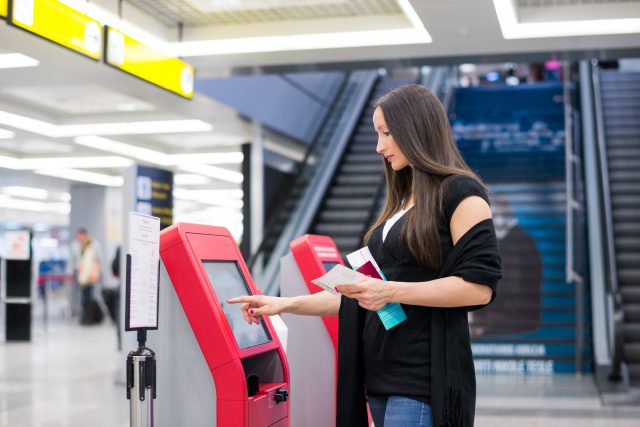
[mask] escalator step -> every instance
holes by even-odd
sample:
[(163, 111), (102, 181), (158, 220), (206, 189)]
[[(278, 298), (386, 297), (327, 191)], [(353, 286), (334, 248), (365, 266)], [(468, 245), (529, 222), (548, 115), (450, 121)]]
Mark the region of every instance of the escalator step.
[(623, 308), (625, 320), (627, 322), (635, 322), (640, 323), (640, 304), (623, 304)]
[(607, 110), (602, 113), (604, 113), (604, 117), (607, 121), (610, 118), (616, 119), (617, 118), (640, 118), (640, 111), (636, 110), (632, 110), (620, 107), (611, 106)]
[(373, 163), (380, 164), (382, 161), (382, 156), (374, 151), (370, 153), (357, 153), (347, 154), (345, 157), (345, 161), (351, 163)]
[(630, 383), (631, 385), (636, 387), (640, 386), (640, 363), (630, 363), (628, 364), (628, 368), (630, 379)]
[(626, 208), (633, 208), (637, 209), (640, 208), (640, 198), (634, 195), (628, 196), (630, 195), (620, 195), (614, 194), (616, 195), (612, 195), (612, 206), (614, 210)]
[(640, 322), (630, 322), (625, 316), (625, 323), (623, 328), (625, 343), (629, 343), (636, 344), (640, 345)]
[(362, 241), (359, 235), (358, 237), (336, 237), (333, 239), (336, 245), (341, 252), (345, 252), (347, 253), (357, 249), (362, 246)]
[(377, 136), (375, 132), (371, 131), (363, 133), (355, 133), (352, 137), (352, 142), (358, 144), (370, 144), (374, 145), (377, 141)]
[[(613, 225), (614, 231), (614, 235), (625, 235), (631, 237), (640, 237), (640, 223), (616, 223)], [(633, 261), (637, 262), (637, 258), (635, 256)]]
[(364, 225), (361, 223), (318, 223), (315, 227), (315, 232), (322, 235), (341, 236), (351, 237), (354, 236), (359, 236), (363, 233)]
[(338, 175), (336, 178), (336, 182), (338, 185), (342, 185), (357, 184), (377, 186), (383, 178), (383, 173), (377, 173), (375, 174), (349, 175)]
[(325, 210), (320, 214), (319, 219), (320, 222), (353, 221), (363, 222), (367, 220), (369, 216), (369, 212), (366, 210), (354, 210), (344, 211)]
[(621, 170), (630, 170), (635, 171), (640, 170), (640, 158), (628, 158), (624, 159), (614, 159), (609, 161), (609, 169), (618, 171)]
[(626, 209), (621, 209), (612, 212), (613, 220), (616, 222), (621, 221), (619, 222), (628, 221), (636, 221), (639, 216), (640, 216), (640, 212), (636, 209), (624, 208)]
[[(636, 126), (632, 127), (628, 126), (626, 127), (614, 127), (606, 129), (605, 135), (607, 138), (616, 137), (637, 137), (640, 132), (640, 127)], [(637, 105), (628, 107), (631, 108), (640, 108), (640, 101), (638, 101)]]
[(618, 271), (637, 268), (638, 266), (638, 254), (624, 252), (616, 254), (616, 262)]
[(622, 299), (625, 304), (640, 304), (640, 286), (636, 286), (632, 285), (633, 286), (625, 286), (621, 285), (619, 289), (622, 295)]
[(610, 190), (612, 194), (619, 195), (627, 195), (640, 196), (640, 185), (637, 183), (618, 182), (610, 185)]
[(625, 343), (623, 347), (624, 348), (623, 352), (625, 360), (631, 363), (640, 363), (640, 343)]
[(612, 185), (619, 183), (635, 183), (640, 181), (640, 171), (620, 171), (610, 170), (609, 174)]
[(622, 73), (616, 69), (605, 69), (600, 71), (600, 77), (602, 82), (612, 82), (616, 83), (619, 82), (640, 81), (640, 73), (634, 72)]
[(329, 197), (361, 197), (359, 198), (368, 197), (372, 197), (376, 195), (378, 190), (377, 186), (363, 185), (359, 185), (355, 186), (351, 185), (349, 186), (334, 186), (330, 189), (329, 193)]
[(372, 203), (370, 199), (354, 199), (332, 198), (328, 198), (325, 203), (326, 208), (331, 209), (341, 210), (360, 209), (370, 209)]
[(344, 165), (341, 169), (341, 173), (357, 174), (370, 173), (382, 172), (382, 165), (376, 162), (375, 164), (364, 164)]
[(614, 159), (622, 159), (630, 157), (640, 157), (640, 139), (637, 147), (607, 147), (607, 156), (609, 160)]
[(375, 144), (369, 145), (371, 144), (359, 144), (357, 145), (352, 145), (349, 149), (349, 153), (368, 154), (375, 153)]
[(636, 252), (640, 252), (640, 238), (624, 237), (619, 238), (615, 239), (615, 246), (616, 252), (631, 251)]
[(613, 107), (636, 108), (640, 106), (640, 101), (635, 93), (631, 93), (624, 96), (619, 95), (608, 98), (604, 98), (603, 101), (602, 106), (605, 111), (609, 107)]

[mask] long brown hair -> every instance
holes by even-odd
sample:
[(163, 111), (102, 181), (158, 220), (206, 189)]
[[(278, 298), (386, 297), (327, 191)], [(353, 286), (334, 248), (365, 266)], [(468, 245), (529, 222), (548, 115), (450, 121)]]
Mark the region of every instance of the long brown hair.
[(410, 252), (420, 264), (438, 269), (442, 262), (441, 246), (438, 230), (439, 220), (443, 214), (442, 207), (443, 180), (454, 175), (465, 175), (475, 180), (484, 187), (482, 181), (472, 172), (463, 159), (453, 139), (448, 119), (443, 106), (435, 94), (421, 85), (406, 85), (390, 91), (380, 98), (375, 104), (375, 108), (381, 108), (387, 126), (397, 145), (412, 166), (394, 172), (389, 163), (383, 160), (387, 192), (386, 202), (380, 214), (364, 237), (367, 244), (374, 230), (383, 224), (413, 196), (414, 207), (405, 214), (407, 218), (403, 228), (402, 234)]

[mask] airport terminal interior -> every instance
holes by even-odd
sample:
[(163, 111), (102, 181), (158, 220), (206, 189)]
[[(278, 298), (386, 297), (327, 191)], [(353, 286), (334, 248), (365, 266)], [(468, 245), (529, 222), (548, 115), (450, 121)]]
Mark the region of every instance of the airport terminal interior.
[(475, 427), (640, 427), (640, 0), (0, 0), (0, 427), (251, 426), (327, 427), (336, 425), (338, 318), (283, 314), (249, 327), (229, 298), (251, 294), (296, 297), (321, 290), (310, 282), (340, 264), (357, 268), (352, 258), (382, 209), (387, 193), (377, 134), (372, 121), (375, 102), (389, 90), (413, 83), (433, 91), (444, 107), (455, 142), (466, 163), (487, 185), (503, 269), (496, 300), (485, 309), (469, 312), (468, 319), (477, 387)]

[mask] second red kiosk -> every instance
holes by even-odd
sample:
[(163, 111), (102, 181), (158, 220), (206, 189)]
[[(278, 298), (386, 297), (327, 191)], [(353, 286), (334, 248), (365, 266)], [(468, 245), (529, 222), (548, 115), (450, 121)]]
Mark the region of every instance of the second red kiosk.
[[(338, 316), (315, 317), (284, 314), (283, 318), (288, 328), (287, 354), (290, 366), (292, 398), (291, 403), (291, 426), (322, 427), (335, 426), (335, 411), (337, 364)], [(282, 296), (295, 296), (312, 294), (323, 290), (310, 282), (320, 276), (337, 264), (343, 264), (343, 260), (334, 242), (329, 236), (305, 235), (290, 242), (291, 254), (281, 258), (281, 273), (280, 288)]]

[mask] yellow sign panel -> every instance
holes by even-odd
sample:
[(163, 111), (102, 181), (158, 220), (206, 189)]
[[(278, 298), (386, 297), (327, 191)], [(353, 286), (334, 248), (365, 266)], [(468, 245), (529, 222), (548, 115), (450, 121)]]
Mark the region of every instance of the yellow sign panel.
[(0, 0), (0, 17), (5, 17), (6, 19), (8, 12), (8, 0)]
[(105, 62), (124, 71), (167, 90), (189, 99), (193, 97), (194, 81), (194, 71), (193, 66), (179, 59), (165, 55), (112, 28), (107, 27), (107, 33), (106, 37), (107, 43)]
[(98, 21), (56, 0), (13, 0), (10, 22), (14, 25), (80, 53), (95, 59), (100, 59), (102, 46), (102, 26)]

